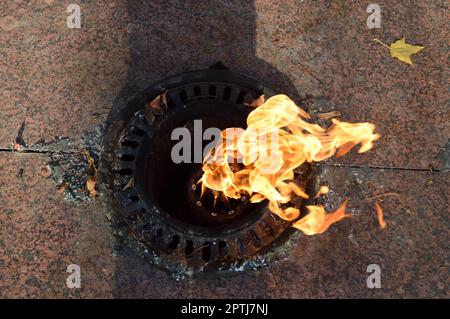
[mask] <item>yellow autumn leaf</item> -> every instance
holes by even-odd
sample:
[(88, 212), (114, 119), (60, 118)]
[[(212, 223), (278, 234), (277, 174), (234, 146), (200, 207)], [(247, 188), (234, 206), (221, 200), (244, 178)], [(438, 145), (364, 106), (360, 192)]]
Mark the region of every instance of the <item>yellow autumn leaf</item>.
[(390, 55), (394, 58), (396, 58), (403, 62), (407, 63), (412, 65), (413, 64), (411, 60), (410, 56), (422, 50), (424, 47), (420, 46), (416, 46), (406, 43), (404, 36), (402, 39), (396, 41), (389, 46), (377, 39), (373, 40), (377, 42), (390, 49)]

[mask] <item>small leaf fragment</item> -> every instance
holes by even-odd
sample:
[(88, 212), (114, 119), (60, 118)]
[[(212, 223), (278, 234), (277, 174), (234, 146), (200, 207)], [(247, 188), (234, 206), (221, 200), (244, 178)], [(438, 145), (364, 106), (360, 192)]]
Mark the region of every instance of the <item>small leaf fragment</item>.
[(97, 183), (98, 177), (98, 171), (95, 165), (95, 161), (93, 157), (92, 157), (87, 149), (85, 149), (81, 152), (86, 159), (88, 163), (88, 169), (90, 170), (91, 174), (88, 178), (86, 182), (86, 187), (91, 197), (95, 197), (97, 196), (97, 192), (95, 188)]
[(66, 189), (70, 186), (67, 182), (62, 182), (59, 186), (58, 188), (58, 192), (62, 194), (64, 193)]
[(167, 98), (166, 96), (167, 90), (166, 90), (160, 94), (147, 104), (147, 107), (152, 110), (155, 114), (161, 114), (163, 111), (163, 109), (167, 109)]
[(87, 149), (83, 149), (82, 154), (86, 159), (88, 163), (88, 169), (96, 170), (95, 166), (95, 162), (93, 158), (90, 154), (88, 150)]
[(265, 103), (265, 98), (264, 94), (263, 94), (258, 97), (259, 98), (254, 99), (251, 103), (244, 103), (244, 105), (256, 108), (257, 107), (258, 107)]
[(122, 191), (125, 191), (126, 189), (130, 189), (128, 188), (134, 187), (134, 177), (132, 177), (123, 188)]
[(338, 111), (329, 111), (331, 112), (321, 113), (317, 114), (317, 118), (324, 120), (327, 120), (335, 117), (339, 117), (340, 116), (340, 112)]

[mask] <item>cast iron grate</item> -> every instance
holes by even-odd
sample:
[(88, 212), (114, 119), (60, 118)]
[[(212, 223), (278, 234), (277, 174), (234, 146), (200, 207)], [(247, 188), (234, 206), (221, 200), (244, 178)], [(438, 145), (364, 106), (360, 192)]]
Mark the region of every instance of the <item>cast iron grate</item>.
[[(199, 164), (185, 165), (181, 168), (170, 162), (169, 157), (171, 145), (168, 137), (171, 130), (180, 125), (188, 127), (194, 119), (204, 119), (207, 126), (241, 126), (245, 126), (245, 119), (251, 109), (244, 105), (263, 94), (270, 96), (271, 92), (254, 79), (225, 70), (212, 68), (207, 70), (186, 73), (165, 80), (146, 90), (144, 99), (135, 112), (118, 133), (110, 160), (112, 165), (110, 180), (118, 224), (127, 238), (137, 244), (146, 258), (174, 273), (207, 273), (237, 269), (250, 260), (274, 248), (279, 240), (285, 240), (291, 225), (269, 212), (266, 203), (258, 204), (240, 203), (227, 213), (213, 213), (214, 208), (195, 205), (198, 193), (192, 181), (198, 177)], [(166, 107), (159, 114), (149, 116), (144, 106), (162, 92), (166, 92)], [(311, 182), (311, 167), (305, 166), (296, 173), (299, 181), (308, 190), (314, 187)], [(300, 201), (288, 204), (299, 206), (305, 204)]]

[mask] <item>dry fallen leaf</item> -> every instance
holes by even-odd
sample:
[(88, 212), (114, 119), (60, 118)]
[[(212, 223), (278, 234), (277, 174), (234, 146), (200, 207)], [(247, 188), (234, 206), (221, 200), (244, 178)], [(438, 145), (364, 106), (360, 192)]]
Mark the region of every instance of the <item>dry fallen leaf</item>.
[(58, 188), (58, 192), (62, 194), (63, 194), (68, 187), (69, 187), (69, 184), (65, 182), (64, 182), (60, 184)]
[(384, 220), (383, 213), (382, 209), (378, 203), (377, 201), (375, 204), (375, 205), (377, 213), (379, 224), (381, 229), (384, 229), (386, 226), (386, 222)]
[(338, 111), (331, 111), (329, 112), (316, 114), (319, 119), (327, 120), (336, 117), (340, 116), (340, 112)]
[(83, 149), (82, 153), (88, 162), (88, 168), (91, 169), (96, 170), (95, 166), (95, 162), (94, 160), (87, 149)]
[(166, 90), (160, 94), (146, 105), (156, 114), (160, 114), (163, 112), (163, 108), (166, 109), (167, 107), (167, 100), (166, 96), (167, 90)]
[(390, 49), (390, 53), (393, 58), (397, 58), (401, 61), (411, 65), (413, 64), (410, 57), (411, 55), (416, 53), (422, 50), (424, 47), (420, 46), (416, 46), (406, 43), (405, 38), (396, 41), (389, 46), (384, 43), (378, 39), (373, 40), (377, 42)]
[(258, 97), (259, 98), (254, 99), (251, 103), (244, 103), (244, 105), (256, 108), (257, 107), (258, 107), (265, 103), (265, 98), (264, 94), (263, 94)]

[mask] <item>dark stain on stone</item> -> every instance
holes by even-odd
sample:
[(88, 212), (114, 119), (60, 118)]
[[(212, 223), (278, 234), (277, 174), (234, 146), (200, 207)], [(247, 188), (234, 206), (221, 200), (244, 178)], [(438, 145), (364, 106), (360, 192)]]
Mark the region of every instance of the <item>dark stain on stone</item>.
[(419, 217), (423, 217), (423, 216), (425, 213), (425, 208), (421, 207), (419, 207), (417, 211)]
[(22, 178), (24, 173), (24, 168), (20, 168), (18, 173), (17, 176), (18, 178)]
[(34, 256), (34, 253), (33, 252), (29, 250), (25, 250), (22, 254), (22, 256), (23, 256), (25, 260), (30, 261), (32, 261)]
[(26, 125), (26, 121), (24, 120), (21, 125), (19, 129), (16, 137), (15, 140), (16, 143), (22, 146), (24, 146), (26, 147), (27, 145), (23, 137), (23, 135)]

